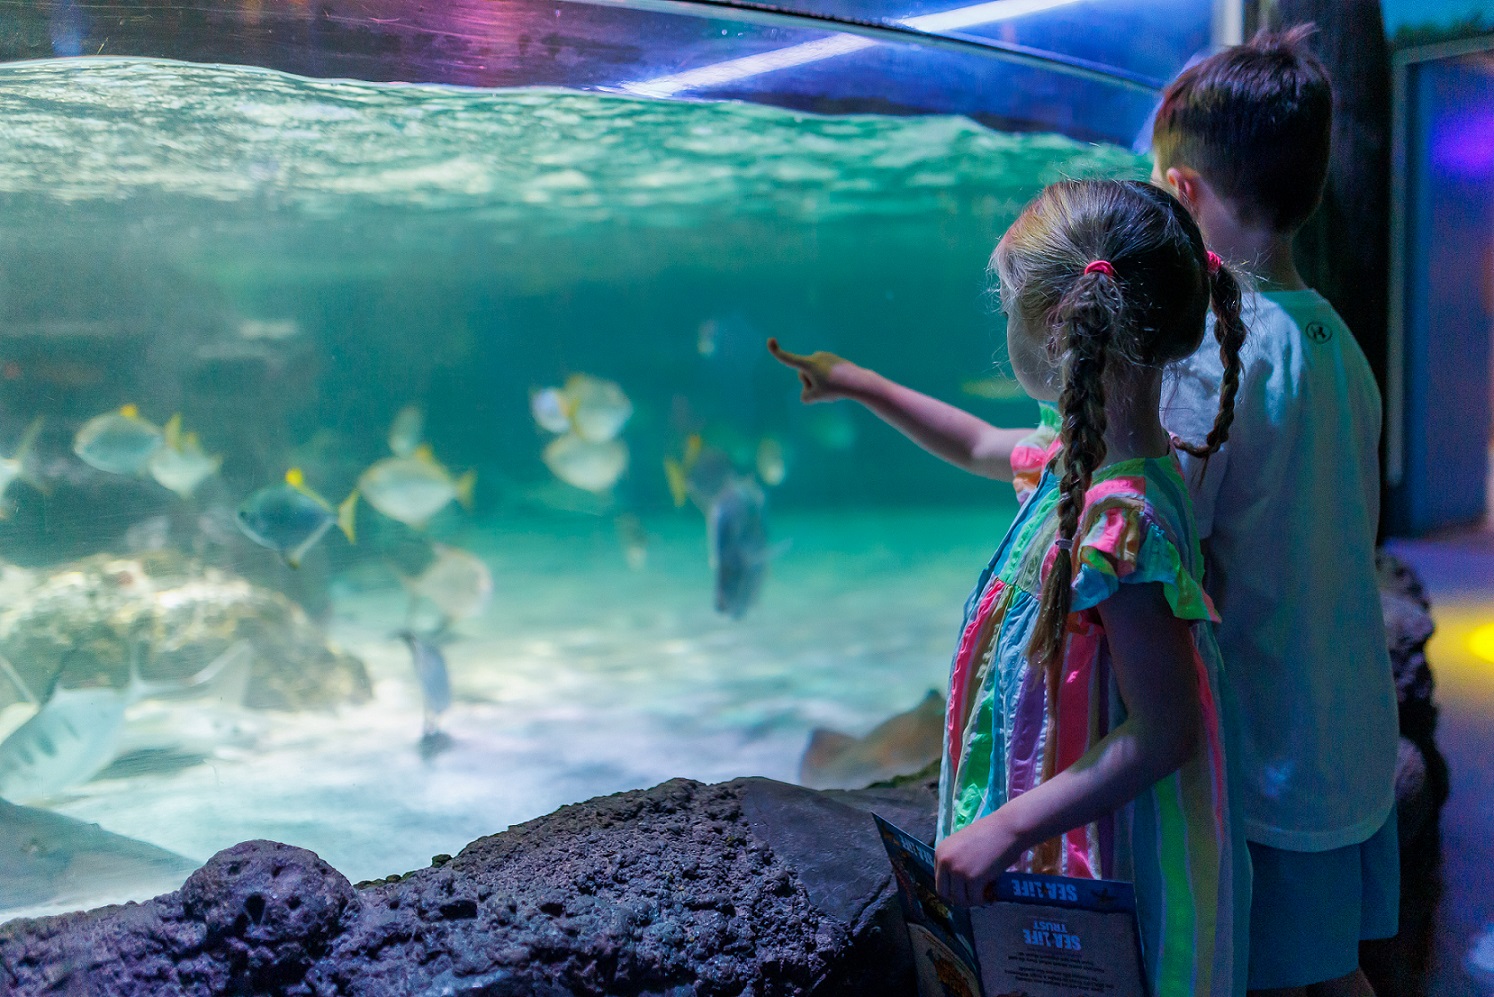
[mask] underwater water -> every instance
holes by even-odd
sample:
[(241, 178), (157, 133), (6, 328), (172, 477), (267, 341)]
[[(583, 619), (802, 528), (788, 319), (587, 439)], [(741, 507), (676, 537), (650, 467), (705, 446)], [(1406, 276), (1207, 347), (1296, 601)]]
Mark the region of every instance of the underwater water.
[[(1038, 188), (1064, 176), (1143, 176), (1147, 167), (1130, 153), (1049, 135), (1002, 135), (958, 117), (819, 117), (747, 104), (673, 102), (552, 90), (478, 91), (309, 80), (256, 70), (128, 60), (69, 60), (0, 68), (0, 502), (0, 656), (0, 792), (198, 860), (243, 838), (268, 837), (311, 848), (355, 880), (401, 871), (565, 803), (682, 776), (713, 781), (748, 774), (795, 780), (810, 731), (821, 726), (859, 736), (943, 685), (962, 600), (1016, 507), (1009, 488), (944, 467), (849, 402), (803, 407), (795, 378), (762, 348), (770, 334), (792, 350), (832, 350), (1007, 425), (1035, 418), (1009, 376), (984, 264), (1002, 230)], [(88, 696), (106, 703), (107, 746), (62, 740), (78, 766), (18, 750), (28, 728), (59, 732)], [(404, 628), (445, 659), (451, 706), (426, 709)], [(0, 915), (52, 909), (45, 889), (8, 901), (0, 881)], [(718, 610), (717, 574), (746, 573)], [(732, 481), (750, 501), (717, 501)]]

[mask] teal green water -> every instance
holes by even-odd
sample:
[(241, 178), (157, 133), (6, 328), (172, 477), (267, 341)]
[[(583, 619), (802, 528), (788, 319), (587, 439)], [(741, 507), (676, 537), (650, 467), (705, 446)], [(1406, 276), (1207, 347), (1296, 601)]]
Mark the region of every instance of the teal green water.
[[(1009, 489), (942, 466), (852, 405), (800, 406), (795, 379), (761, 350), (768, 334), (795, 350), (830, 349), (1003, 423), (1032, 419), (1032, 408), (1000, 377), (1005, 350), (984, 267), (1000, 232), (1041, 185), (1064, 176), (1142, 176), (1146, 166), (1130, 153), (1049, 136), (996, 134), (962, 118), (817, 117), (750, 105), (665, 102), (547, 90), (489, 92), (307, 80), (245, 69), (105, 60), (17, 65), (0, 72), (0, 454), (37, 414), (48, 418), (32, 462), (47, 491), (14, 485), (0, 533), (0, 556), (39, 571), (91, 554), (166, 544), (287, 592), (369, 667), (374, 701), (325, 713), (266, 713), (203, 764), (166, 772), (114, 770), (45, 804), (198, 858), (246, 836), (274, 837), (315, 848), (354, 878), (390, 873), (568, 801), (682, 775), (715, 779), (753, 773), (793, 779), (808, 731), (821, 724), (860, 734), (942, 682), (963, 596), (1014, 509)], [(424, 439), (447, 467), (478, 472), (473, 509), (450, 505), (420, 532), (364, 507), (356, 546), (329, 532), (295, 573), (231, 530), (232, 509), (293, 466), (335, 502), (382, 456), (393, 415), (408, 404), (424, 411)], [(662, 466), (696, 430), (750, 474), (759, 440), (773, 438), (787, 456), (784, 482), (767, 490), (769, 539), (789, 542), (771, 562), (760, 601), (738, 622), (713, 613), (702, 515), (673, 507)], [(445, 721), (455, 746), (429, 762), (414, 753), (421, 708), (406, 654), (389, 634), (404, 618), (404, 598), (391, 566), (434, 539), (476, 553), (494, 574), (494, 599), (446, 646), (457, 700)], [(580, 372), (615, 381), (631, 400), (627, 469), (608, 495), (560, 484), (540, 457), (550, 437), (529, 416), (530, 393)], [(223, 466), (185, 501), (146, 478), (104, 474), (78, 461), (69, 443), (83, 421), (127, 403), (158, 425), (177, 412)], [(629, 568), (614, 521), (634, 515), (648, 541), (645, 564)], [(142, 731), (207, 708), (144, 703), (130, 714)]]

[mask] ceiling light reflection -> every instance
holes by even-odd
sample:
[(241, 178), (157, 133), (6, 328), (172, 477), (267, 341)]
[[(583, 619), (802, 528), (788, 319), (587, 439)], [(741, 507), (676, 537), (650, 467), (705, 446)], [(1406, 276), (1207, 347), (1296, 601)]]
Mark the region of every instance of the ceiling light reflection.
[[(623, 86), (622, 90), (644, 96), (670, 97), (689, 90), (709, 89), (776, 71), (821, 61), (878, 45), (880, 41), (860, 35), (836, 34), (825, 38), (755, 54)], [(983, 3), (897, 20), (898, 25), (929, 33), (938, 33), (1009, 20), (1078, 3), (1085, 0), (991, 0)]]

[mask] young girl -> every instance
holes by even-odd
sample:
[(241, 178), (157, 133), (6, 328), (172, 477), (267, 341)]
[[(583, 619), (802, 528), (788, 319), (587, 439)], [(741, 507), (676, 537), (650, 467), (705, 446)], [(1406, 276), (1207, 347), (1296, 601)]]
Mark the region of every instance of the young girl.
[(1216, 451), (1228, 433), (1243, 333), (1238, 282), (1205, 248), (1197, 226), (1175, 198), (1138, 182), (1064, 182), (1048, 188), (1021, 215), (996, 248), (1010, 357), (1022, 386), (1038, 400), (1054, 401), (1036, 435), (998, 428), (824, 353), (804, 358), (769, 347), (800, 373), (806, 400), (855, 397), (930, 450), (974, 471), (1014, 479), (1024, 504), (969, 600), (952, 670), (940, 787), (937, 887), (949, 901), (967, 906), (992, 900), (995, 880), (1005, 869), (1130, 880), (1136, 888), (1147, 971), (1156, 996), (1243, 993), (1249, 864), (1228, 802), (1212, 607), (1200, 584), (1202, 564), (1186, 488), (1158, 410), (1163, 368), (1199, 348), (1209, 307), (1213, 305), (1227, 378), (1216, 420), (1200, 453)]

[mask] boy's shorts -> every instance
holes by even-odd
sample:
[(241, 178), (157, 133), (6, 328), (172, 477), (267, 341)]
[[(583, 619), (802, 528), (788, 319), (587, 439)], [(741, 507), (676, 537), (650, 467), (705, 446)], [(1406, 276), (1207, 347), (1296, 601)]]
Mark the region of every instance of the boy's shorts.
[(1397, 933), (1400, 885), (1397, 823), (1394, 808), (1382, 828), (1364, 843), (1322, 852), (1289, 851), (1249, 842), (1253, 873), (1249, 968), (1250, 990), (1299, 987), (1341, 978), (1359, 968), (1359, 941), (1392, 937)]

